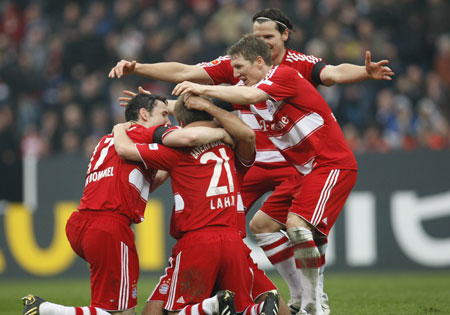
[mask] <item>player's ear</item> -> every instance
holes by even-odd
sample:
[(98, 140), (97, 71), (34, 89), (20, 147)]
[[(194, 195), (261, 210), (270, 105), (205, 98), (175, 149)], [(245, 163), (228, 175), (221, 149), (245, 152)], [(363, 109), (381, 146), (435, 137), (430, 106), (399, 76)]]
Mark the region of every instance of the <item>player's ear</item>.
[(281, 37), (282, 41), (285, 42), (288, 40), (289, 36), (289, 34), (290, 30), (288, 28), (284, 28), (286, 29), (282, 32)]
[(140, 108), (139, 111), (139, 118), (145, 121), (147, 121), (149, 119), (149, 115), (150, 115), (148, 111), (144, 108)]
[(263, 60), (262, 56), (258, 56), (256, 60), (256, 64), (258, 67), (262, 67), (264, 64), (264, 58)]

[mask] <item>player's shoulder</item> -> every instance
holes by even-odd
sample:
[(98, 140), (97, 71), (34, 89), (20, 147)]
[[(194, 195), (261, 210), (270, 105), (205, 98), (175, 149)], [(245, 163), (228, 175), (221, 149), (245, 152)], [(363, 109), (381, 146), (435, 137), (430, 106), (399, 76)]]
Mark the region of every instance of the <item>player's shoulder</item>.
[(154, 133), (158, 126), (145, 127), (139, 124), (136, 124), (127, 130), (127, 133), (131, 140), (136, 143), (149, 142), (148, 140), (151, 139)]
[(294, 68), (290, 67), (289, 66), (284, 64), (280, 64), (280, 65), (274, 67), (268, 72), (267, 77), (269, 79), (273, 77), (286, 78), (287, 78), (290, 76), (295, 75), (299, 72)]
[(289, 65), (306, 62), (310, 63), (315, 64), (318, 62), (322, 61), (322, 58), (314, 56), (315, 55), (308, 55), (291, 49), (287, 49), (286, 55), (283, 61), (283, 63)]
[(197, 64), (200, 66), (205, 68), (206, 67), (211, 67), (220, 66), (218, 65), (226, 66), (230, 65), (231, 59), (232, 58), (228, 55), (224, 55), (226, 56), (220, 56), (217, 58), (209, 62), (204, 62)]

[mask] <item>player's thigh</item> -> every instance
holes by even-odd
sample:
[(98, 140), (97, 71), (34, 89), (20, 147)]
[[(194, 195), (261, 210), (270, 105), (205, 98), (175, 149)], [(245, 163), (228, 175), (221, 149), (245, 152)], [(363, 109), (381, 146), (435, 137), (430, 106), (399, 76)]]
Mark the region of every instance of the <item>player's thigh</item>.
[(334, 224), (344, 205), (351, 190), (356, 182), (357, 172), (353, 170), (346, 170), (323, 168), (319, 168), (314, 170), (303, 178), (294, 188), (294, 199), (289, 210), (291, 214), (295, 214), (316, 228), (321, 234), (328, 235), (330, 229)]
[(210, 297), (214, 287), (215, 281), (218, 275), (221, 262), (221, 250), (219, 234), (215, 232), (192, 232), (188, 235), (184, 237), (176, 244), (174, 254), (174, 270), (168, 294), (167, 301), (163, 307), (168, 311), (179, 311), (187, 305), (199, 303), (204, 299)]
[(253, 274), (248, 262), (247, 252), (248, 248), (239, 237), (239, 235), (236, 237), (230, 237), (222, 241), (221, 250), (221, 266), (219, 275), (217, 282), (218, 290), (228, 289), (234, 292), (235, 296), (234, 298), (236, 310), (238, 313), (244, 311), (246, 307), (253, 304), (253, 299), (251, 295), (251, 291), (253, 283)]
[(286, 224), (288, 212), (291, 207), (293, 199), (293, 189), (297, 184), (297, 183), (302, 181), (302, 176), (295, 174), (285, 179), (281, 184), (277, 186), (273, 192), (264, 203), (260, 210), (274, 221), (284, 226)]
[(266, 168), (256, 165), (251, 167), (245, 176), (244, 179), (243, 185), (241, 189), (242, 198), (247, 211), (251, 210), (250, 209), (257, 200), (266, 193), (274, 190), (279, 185), (287, 178), (293, 174), (292, 172), (296, 170), (291, 167)]
[(75, 253), (82, 258), (85, 259), (82, 247), (83, 245), (83, 239), (84, 233), (89, 224), (89, 218), (85, 217), (80, 212), (76, 211), (71, 214), (66, 224), (65, 230), (68, 241)]
[(116, 315), (133, 315), (135, 314), (134, 309), (133, 307), (132, 309), (130, 309), (123, 311), (109, 311), (109, 313)]
[(142, 312), (142, 315), (164, 315), (165, 313), (164, 309), (163, 309), (165, 302), (166, 301), (148, 300)]
[(284, 226), (284, 225), (276, 221), (271, 217), (262, 211), (260, 210), (255, 213), (249, 224), (250, 231), (254, 234), (265, 233), (271, 233), (276, 232), (285, 227)]
[(124, 311), (137, 306), (137, 284), (139, 276), (139, 264), (137, 252), (134, 241), (134, 235), (130, 227), (114, 218), (103, 217), (91, 224), (85, 233), (83, 240), (83, 253), (90, 266), (91, 278), (91, 306), (102, 308), (108, 310)]
[(154, 289), (150, 294), (147, 300), (147, 303), (144, 310), (143, 314), (147, 314), (160, 315), (166, 312), (163, 309), (165, 303), (167, 302), (169, 290), (173, 276), (175, 264), (174, 258), (170, 257), (168, 261), (168, 265), (165, 269), (164, 275), (160, 277), (159, 281), (156, 285)]

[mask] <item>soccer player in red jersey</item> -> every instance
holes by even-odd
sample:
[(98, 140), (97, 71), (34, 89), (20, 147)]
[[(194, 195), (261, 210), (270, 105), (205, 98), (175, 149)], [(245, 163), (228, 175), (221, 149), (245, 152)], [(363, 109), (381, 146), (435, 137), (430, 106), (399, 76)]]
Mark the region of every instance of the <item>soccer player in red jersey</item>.
[[(299, 280), (295, 272), (295, 263), (292, 249), (286, 236), (279, 229), (284, 227), (284, 221), (280, 221), (271, 213), (278, 213), (283, 206), (286, 213), (290, 200), (290, 195), (283, 195), (284, 190), (279, 186), (283, 182), (287, 185), (286, 179), (296, 172), (261, 131), (266, 128), (264, 120), (259, 120), (246, 108), (237, 106), (240, 117), (254, 129), (256, 133), (257, 156), (255, 164), (245, 177), (242, 193), (244, 204), (247, 212), (265, 192), (276, 191), (266, 201), (261, 209), (254, 216), (250, 223), (250, 228), (257, 242), (264, 250), (268, 258), (287, 283), (289, 287), (291, 300), (289, 304), (292, 308), (293, 313), (297, 312), (302, 288)], [(272, 8), (259, 11), (253, 17), (253, 33), (263, 39), (271, 49), (272, 61), (274, 65), (284, 64), (299, 71), (305, 79), (315, 86), (320, 84), (328, 86), (337, 83), (353, 83), (369, 79), (384, 80), (391, 80), (393, 73), (390, 68), (386, 66), (387, 60), (372, 63), (370, 52), (366, 52), (365, 66), (359, 66), (350, 64), (328, 65), (319, 57), (308, 55), (289, 49), (287, 45), (292, 27), (290, 20), (279, 9)], [(123, 75), (133, 73), (156, 79), (173, 82), (180, 82), (187, 80), (201, 83), (226, 84), (235, 84), (240, 80), (233, 75), (230, 56), (222, 56), (210, 62), (202, 63), (198, 65), (186, 65), (174, 62), (168, 62), (152, 64), (143, 64), (122, 60), (111, 70), (109, 76), (119, 78)], [(323, 291), (323, 275), (327, 237), (319, 236), (315, 239), (322, 256), (322, 261), (320, 286)], [(322, 297), (324, 310), (329, 309), (327, 296), (323, 292)]]
[[(85, 181), (85, 187), (78, 210), (71, 215), (66, 226), (66, 234), (74, 251), (89, 263), (91, 276), (91, 307), (72, 307), (50, 303), (32, 295), (24, 297), (24, 313), (45, 315), (60, 314), (70, 314), (77, 315), (89, 310), (93, 314), (134, 314), (134, 309), (137, 303), (137, 285), (139, 274), (139, 264), (131, 224), (140, 223), (143, 219), (149, 191), (153, 190), (157, 169), (147, 167), (140, 163), (128, 161), (120, 158), (115, 149), (113, 135), (109, 134), (103, 137), (95, 148), (89, 164)], [(127, 132), (133, 142), (156, 142), (180, 146), (193, 145), (231, 138), (223, 129), (200, 127), (188, 129), (163, 127), (170, 124), (166, 99), (156, 95), (137, 94), (128, 104), (125, 111), (126, 120), (138, 122)]]
[(270, 292), (265, 301), (259, 304), (254, 304), (251, 297), (252, 275), (247, 260), (247, 249), (239, 232), (238, 213), (242, 206), (240, 191), (243, 176), (253, 163), (255, 156), (255, 136), (253, 130), (237, 117), (205, 101), (206, 106), (200, 111), (188, 110), (184, 105), (184, 100), (180, 98), (175, 107), (175, 116), (186, 130), (195, 125), (208, 125), (214, 116), (237, 141), (234, 150), (222, 141), (216, 141), (204, 145), (175, 149), (153, 144), (134, 144), (125, 133), (130, 124), (119, 124), (114, 127), (114, 137), (116, 150), (121, 157), (142, 162), (148, 167), (169, 171), (175, 203), (172, 213), (170, 234), (178, 241), (172, 251), (173, 267), (168, 297), (163, 308), (170, 312), (180, 312), (184, 314), (209, 314), (217, 312), (217, 301), (209, 299), (214, 290), (226, 289), (235, 292), (236, 311), (245, 314), (276, 314), (278, 310), (278, 293)]
[[(262, 40), (254, 35), (246, 35), (228, 50), (234, 73), (240, 80), (237, 86), (212, 86), (186, 82), (178, 84), (172, 92), (177, 95), (188, 93), (211, 96), (225, 101), (246, 105), (258, 119), (264, 120), (267, 128), (263, 131), (291, 165), (299, 172), (289, 178), (289, 185), (284, 185), (283, 189), (290, 192), (292, 197), (286, 221), (287, 234), (292, 245), (302, 283), (301, 312), (307, 314), (324, 314), (320, 302), (321, 290), (319, 284), (319, 268), (321, 264), (321, 254), (314, 240), (313, 234), (327, 236), (342, 209), (349, 194), (356, 181), (357, 173), (356, 159), (346, 143), (341, 130), (329, 107), (319, 93), (303, 77), (298, 71), (284, 65), (272, 66), (270, 50)], [(280, 213), (279, 220), (285, 218), (285, 213)]]

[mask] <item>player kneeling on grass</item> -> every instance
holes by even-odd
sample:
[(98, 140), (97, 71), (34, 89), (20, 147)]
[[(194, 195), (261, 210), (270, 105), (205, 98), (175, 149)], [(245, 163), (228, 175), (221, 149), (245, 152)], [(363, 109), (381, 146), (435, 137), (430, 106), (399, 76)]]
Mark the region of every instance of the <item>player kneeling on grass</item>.
[[(139, 274), (139, 265), (133, 232), (130, 225), (143, 221), (149, 191), (153, 191), (157, 185), (157, 169), (148, 167), (142, 163), (131, 162), (120, 158), (114, 147), (113, 135), (109, 134), (102, 138), (94, 150), (87, 172), (85, 187), (78, 211), (73, 212), (66, 225), (66, 233), (73, 250), (90, 264), (91, 280), (91, 305), (83, 307), (65, 306), (48, 302), (34, 295), (29, 295), (23, 298), (25, 315), (71, 315), (92, 314), (103, 315), (112, 313), (116, 315), (132, 315), (137, 304), (137, 285)], [(128, 104), (125, 110), (126, 121), (138, 122), (127, 132), (132, 142), (140, 143), (157, 142), (169, 145), (189, 146), (227, 139), (232, 142), (230, 136), (222, 128), (209, 128), (203, 127), (184, 129), (174, 127), (169, 130), (163, 126), (169, 124), (166, 98), (154, 95), (138, 94)]]
[[(190, 315), (219, 313), (223, 315), (230, 315), (234, 313), (277, 315), (279, 298), (276, 290), (270, 292), (262, 303), (254, 304), (250, 293), (252, 282), (252, 276), (247, 259), (247, 248), (243, 242), (239, 230), (238, 212), (242, 212), (240, 190), (243, 177), (248, 169), (252, 166), (255, 156), (255, 136), (253, 130), (236, 116), (215, 106), (211, 102), (201, 99), (208, 104), (202, 111), (188, 110), (184, 105), (183, 96), (175, 105), (175, 116), (185, 130), (195, 126), (210, 126), (213, 116), (237, 141), (234, 149), (222, 141), (215, 141), (205, 145), (174, 149), (152, 143), (148, 144), (134, 144), (126, 134), (130, 124), (119, 124), (114, 127), (114, 145), (119, 155), (124, 158), (143, 162), (147, 167), (165, 170), (169, 172), (175, 203), (171, 219), (171, 235), (178, 240), (172, 252), (173, 271), (167, 299), (163, 308), (171, 314), (177, 313)], [(229, 290), (235, 292), (234, 300), (235, 306), (231, 303), (221, 308), (221, 300), (216, 297), (209, 298), (215, 290)], [(225, 291), (224, 295), (230, 295), (229, 301), (234, 299), (229, 291)]]

